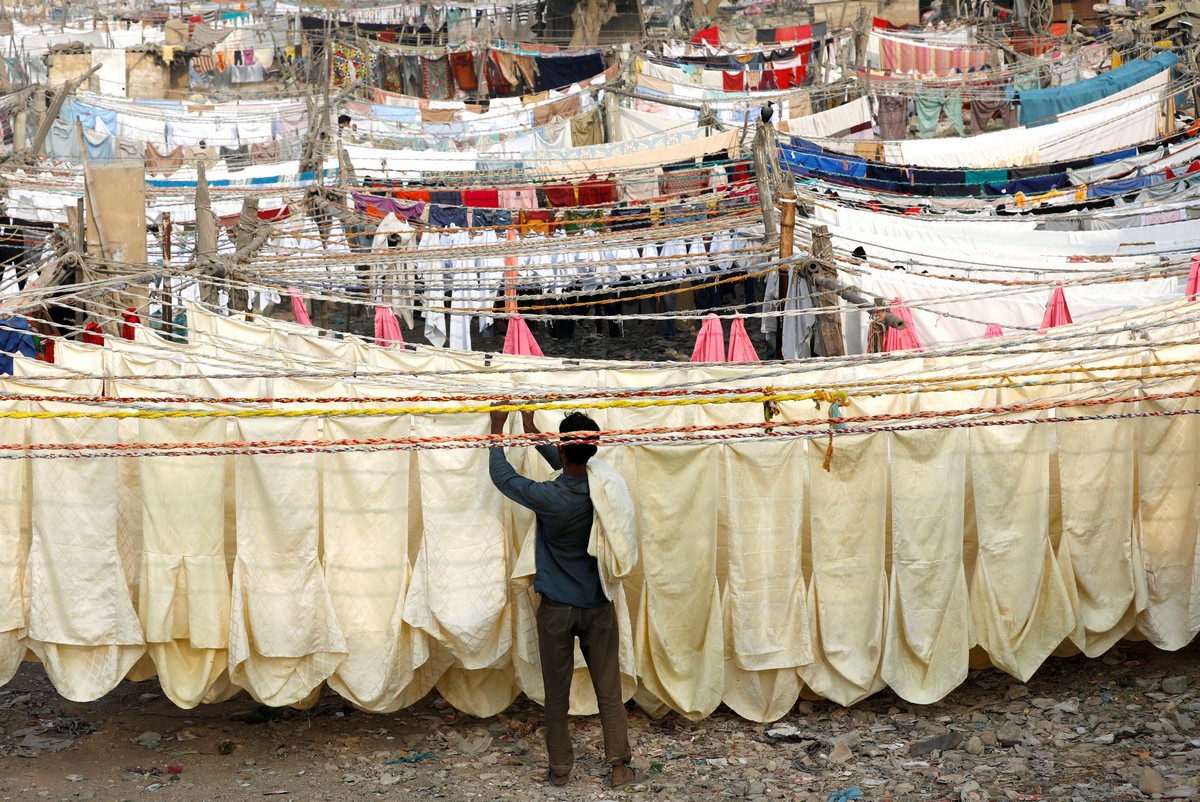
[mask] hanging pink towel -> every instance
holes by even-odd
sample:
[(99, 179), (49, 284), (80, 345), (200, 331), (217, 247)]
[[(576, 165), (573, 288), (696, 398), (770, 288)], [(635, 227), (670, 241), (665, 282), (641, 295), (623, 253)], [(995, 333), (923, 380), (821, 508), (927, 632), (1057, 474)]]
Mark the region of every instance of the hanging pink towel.
[(992, 323), (988, 325), (984, 334), (984, 339), (1000, 338), (1004, 336), (1004, 333), (1000, 325)]
[(884, 352), (892, 352), (906, 350), (920, 350), (921, 346), (917, 336), (911, 310), (905, 305), (899, 297), (894, 297), (890, 311), (902, 320), (906, 324), (904, 329), (887, 328), (884, 336), (883, 347)]
[(1185, 293), (1189, 302), (1194, 302), (1200, 294), (1200, 255), (1192, 256), (1190, 267)]
[(1063, 289), (1062, 282), (1058, 280), (1057, 285), (1047, 306), (1039, 332), (1044, 335), (1050, 328), (1073, 323), (1072, 317), (1068, 308)]
[(503, 350), (503, 354), (543, 357), (543, 353), (524, 319), (517, 315), (509, 319)]
[(725, 348), (723, 328), (720, 319), (714, 313), (706, 316), (700, 329), (691, 359), (691, 363), (716, 362), (725, 362)]
[(389, 307), (377, 306), (375, 310), (375, 343), (380, 346), (397, 345), (403, 345), (404, 341), (399, 323), (395, 315)]
[(294, 315), (296, 322), (302, 325), (312, 326), (312, 323), (303, 299), (300, 294), (298, 289), (294, 287), (289, 287), (288, 291), (291, 298), (291, 302)]
[(731, 325), (728, 349), (728, 362), (760, 362), (752, 342), (745, 328), (745, 320), (739, 316), (734, 318)]

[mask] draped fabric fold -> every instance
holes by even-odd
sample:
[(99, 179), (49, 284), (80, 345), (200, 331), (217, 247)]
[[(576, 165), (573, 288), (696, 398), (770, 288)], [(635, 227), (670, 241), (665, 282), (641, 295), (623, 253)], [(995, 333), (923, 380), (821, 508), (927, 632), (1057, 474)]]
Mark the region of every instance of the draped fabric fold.
[[(410, 464), (415, 461), (409, 451), (381, 451), (377, 452), (336, 452), (323, 456), (321, 502), (324, 547), (323, 564), (334, 610), (343, 628), (348, 655), (327, 682), (332, 689), (357, 706), (373, 712), (391, 712), (414, 703), (429, 692), (449, 662), (440, 656), (425, 633), (402, 620), (412, 572), (409, 560), (409, 536), (414, 505), (410, 495)], [(410, 426), (408, 419), (363, 418), (326, 420), (326, 436), (335, 439), (365, 440), (375, 437), (407, 436)]]
[[(418, 456), (423, 533), (404, 612), (404, 622), (427, 633), (453, 656), (454, 662), (436, 686), (456, 708), (480, 717), (491, 716), (507, 707), (518, 693), (512, 662), (513, 624), (508, 581), (512, 562), (512, 545), (504, 520), (504, 500), (490, 484), (486, 449), (419, 451)], [(488, 430), (485, 416), (456, 414), (418, 417), (413, 424), (415, 436), (482, 435)]]
[[(319, 531), (319, 466), (317, 454), (288, 454), (280, 455), (238, 455), (235, 459), (237, 480), (236, 489), (237, 551), (233, 569), (229, 661), (230, 678), (262, 703), (276, 706), (303, 703), (330, 677), (347, 656), (347, 645), (331, 600), (318, 555)], [(245, 418), (236, 421), (238, 440), (317, 439), (317, 419)], [(281, 620), (292, 622), (287, 627), (277, 625)]]
[[(225, 512), (224, 495), (227, 457), (186, 456), (167, 460), (145, 460), (141, 466), (143, 543), (138, 610), (150, 655), (164, 693), (178, 706), (187, 710), (201, 703), (227, 670), (231, 586), (225, 558)], [(222, 442), (226, 436), (226, 423), (219, 419), (166, 419), (139, 420), (139, 434), (143, 441), (171, 443)]]
[[(118, 523), (118, 465), (115, 459), (52, 460), (34, 460), (31, 474), (32, 534), (24, 586), (28, 595), (27, 644), (44, 665), (47, 674), (61, 695), (73, 701), (94, 701), (114, 689), (145, 653), (144, 639), (117, 541)], [(118, 428), (116, 419), (57, 419), (40, 431), (49, 443), (118, 443)], [(34, 411), (54, 411), (62, 408), (43, 401)]]
[[(726, 577), (721, 600), (723, 631), (726, 648), (722, 700), (740, 716), (766, 723), (783, 717), (796, 702), (801, 687), (796, 669), (813, 661), (813, 647), (802, 561), (805, 473), (804, 444), (797, 440), (762, 444), (730, 444), (723, 449), (724, 503), (718, 513)], [(777, 477), (791, 474), (788, 483), (776, 482)]]
[(979, 548), (970, 593), (970, 605), (978, 644), (994, 665), (1022, 681), (1028, 680), (1042, 663), (1076, 627), (1069, 596), (1058, 567), (1049, 536), (1049, 433), (1046, 426), (1010, 426), (970, 429), (972, 488)]
[(710, 714), (720, 702), (723, 689), (724, 638), (716, 570), (716, 540), (718, 468), (715, 451), (701, 446), (646, 446), (635, 455), (637, 486), (640, 493), (639, 522), (644, 581), (635, 626), (635, 646), (638, 674), (647, 691), (689, 719), (697, 720)]
[(814, 662), (799, 669), (800, 676), (814, 692), (843, 705), (851, 705), (886, 687), (880, 672), (887, 625), (888, 589), (884, 568), (886, 532), (887, 439), (879, 435), (857, 435), (839, 438), (827, 471), (824, 466), (826, 456), (824, 443), (809, 442), (807, 459), (810, 484), (812, 575), (807, 593), (814, 636)]

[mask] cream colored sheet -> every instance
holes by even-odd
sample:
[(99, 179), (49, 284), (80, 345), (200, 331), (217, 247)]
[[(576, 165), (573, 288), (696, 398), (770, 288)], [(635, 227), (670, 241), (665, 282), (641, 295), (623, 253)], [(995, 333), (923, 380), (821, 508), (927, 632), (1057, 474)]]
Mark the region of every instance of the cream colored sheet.
[[(141, 460), (141, 511), (143, 516), (139, 615), (150, 655), (164, 693), (178, 706), (189, 710), (205, 699), (227, 668), (231, 585), (226, 565), (224, 495), (227, 456), (148, 457)], [(137, 421), (141, 442), (177, 443), (224, 442), (226, 430), (224, 419), (145, 419)]]
[(702, 445), (641, 446), (634, 453), (636, 480), (630, 484), (637, 494), (644, 586), (635, 622), (635, 647), (637, 670), (647, 691), (689, 719), (697, 720), (710, 714), (720, 702), (724, 683), (724, 644), (720, 596), (716, 574), (718, 462), (716, 450)]
[[(24, 596), (25, 572), (31, 534), (30, 505), (31, 480), (30, 471), (33, 460), (0, 459), (0, 486), (6, 489), (0, 496), (0, 685), (12, 679), (27, 651), (21, 635), (28, 621)], [(10, 418), (0, 418), (0, 443), (19, 444), (26, 442), (29, 422)], [(0, 380), (0, 392), (13, 393), (30, 390), (34, 393), (44, 392), (39, 388), (24, 388), (11, 382)], [(28, 402), (5, 402), (5, 409), (28, 410)]]
[(969, 650), (973, 646), (967, 584), (963, 560), (965, 482), (969, 438), (966, 429), (892, 433), (890, 446), (891, 502), (891, 568), (887, 630), (881, 676), (894, 691), (904, 699), (921, 704), (932, 703), (946, 696), (967, 677)]
[[(1141, 548), (1134, 531), (1135, 468), (1134, 427), (1121, 420), (1079, 422), (1056, 426), (1062, 512), (1062, 530), (1056, 556), (1077, 624), (1070, 635), (1071, 642), (1089, 657), (1099, 657), (1133, 629), (1138, 614), (1146, 607), (1147, 589)], [(1088, 415), (1123, 413), (1125, 405), (1086, 407)], [(1062, 411), (1065, 415), (1079, 414), (1079, 407)]]
[(829, 472), (824, 470), (826, 440), (807, 442), (812, 538), (812, 574), (808, 596), (815, 637), (813, 663), (799, 669), (800, 676), (814, 692), (848, 706), (884, 688), (880, 671), (887, 619), (888, 589), (884, 567), (886, 535), (887, 439), (882, 435), (843, 435), (836, 438)]
[[(1150, 417), (1139, 420), (1136, 425), (1138, 469), (1136, 526), (1147, 582), (1147, 605), (1137, 618), (1137, 630), (1159, 648), (1174, 650), (1183, 648), (1200, 633), (1200, 446), (1200, 414), (1188, 414), (1168, 417)], [(1140, 405), (1147, 412), (1200, 408), (1200, 398), (1179, 400), (1147, 401)], [(1151, 391), (1157, 393), (1200, 391), (1200, 376), (1156, 384)], [(1185, 353), (1175, 353), (1174, 358), (1183, 358)]]
[[(38, 459), (32, 461), (32, 536), (25, 580), (29, 609), (27, 644), (43, 663), (58, 692), (72, 701), (94, 701), (109, 692), (122, 680), (146, 650), (117, 541), (118, 466), (116, 458)], [(39, 420), (30, 430), (31, 442), (60, 443), (112, 443), (118, 441), (116, 419), (51, 419)], [(32, 411), (55, 412), (74, 408), (62, 403), (43, 402), (32, 405)]]
[(807, 477), (804, 442), (794, 439), (730, 444), (720, 449), (723, 469), (722, 503), (717, 512), (726, 578), (721, 599), (725, 651), (723, 700), (738, 716), (766, 723), (783, 717), (797, 700), (801, 687), (796, 669), (814, 659), (802, 555)]
[[(429, 692), (448, 664), (430, 644), (428, 634), (403, 622), (403, 612), (412, 572), (408, 554), (409, 476), (410, 452), (397, 450), (374, 452), (334, 452), (323, 456), (321, 493), (325, 574), (334, 609), (347, 640), (348, 656), (329, 680), (330, 687), (359, 707), (374, 712), (391, 712), (415, 702)], [(330, 418), (324, 422), (327, 439), (406, 438), (411, 427), (409, 418)]]
[[(278, 706), (301, 703), (321, 687), (346, 657), (347, 646), (332, 604), (319, 559), (319, 462), (316, 454), (241, 455), (235, 456), (236, 476), (237, 553), (233, 570), (229, 657), (229, 677), (261, 703)], [(288, 439), (317, 439), (317, 419), (239, 418), (234, 430), (241, 441), (272, 441)]]
[(970, 430), (971, 460), (975, 515), (979, 549), (970, 593), (972, 614), (977, 640), (995, 666), (1026, 682), (1042, 663), (1076, 627), (1069, 596), (1057, 565), (1048, 532), (1050, 431), (1047, 424), (975, 428)]
[[(456, 708), (480, 717), (493, 715), (508, 706), (518, 693), (512, 661), (513, 623), (508, 582), (513, 558), (509, 532), (505, 526), (503, 498), (489, 481), (487, 449), (422, 450), (418, 455), (424, 534), (405, 605), (404, 620), (437, 640), (455, 659), (437, 686)], [(483, 435), (489, 430), (486, 414), (417, 416), (412, 429), (416, 436)]]

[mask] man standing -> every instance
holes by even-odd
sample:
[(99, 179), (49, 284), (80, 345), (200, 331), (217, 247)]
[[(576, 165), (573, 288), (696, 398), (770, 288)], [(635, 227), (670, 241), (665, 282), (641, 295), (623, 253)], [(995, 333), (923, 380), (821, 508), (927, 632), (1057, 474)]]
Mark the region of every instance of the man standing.
[[(610, 787), (618, 789), (646, 781), (629, 767), (631, 753), (619, 671), (619, 633), (614, 606), (607, 596), (597, 558), (588, 552), (596, 513), (589, 491), (588, 462), (596, 453), (595, 437), (600, 427), (590, 418), (578, 412), (567, 415), (558, 429), (564, 436), (557, 445), (543, 444), (536, 447), (540, 455), (561, 474), (550, 481), (535, 482), (518, 474), (505, 457), (503, 446), (490, 448), (490, 477), (503, 495), (537, 514), (534, 589), (539, 595), (537, 626), (540, 659), (545, 692), (544, 721), (551, 784), (567, 785), (574, 760), (567, 720), (574, 663), (574, 643), (578, 637), (597, 698), (604, 739), (606, 757), (611, 766)], [(508, 412), (491, 412), (491, 434), (503, 434)], [(526, 433), (537, 433), (532, 413), (522, 413)]]

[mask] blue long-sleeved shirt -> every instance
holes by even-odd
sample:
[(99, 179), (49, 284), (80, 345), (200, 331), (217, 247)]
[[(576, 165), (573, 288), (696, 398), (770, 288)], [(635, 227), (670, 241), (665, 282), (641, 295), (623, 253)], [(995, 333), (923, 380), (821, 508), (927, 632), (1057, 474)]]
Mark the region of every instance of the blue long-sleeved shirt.
[[(490, 451), (490, 477), (502, 494), (513, 501), (532, 510), (536, 514), (537, 526), (535, 590), (553, 601), (582, 608), (597, 608), (609, 603), (601, 586), (597, 560), (586, 552), (593, 521), (593, 506), (590, 498), (587, 479), (561, 475), (550, 481), (536, 482), (518, 474), (506, 458), (502, 447), (492, 447)], [(553, 468), (560, 469), (562, 464), (554, 446), (542, 445), (537, 450)]]

